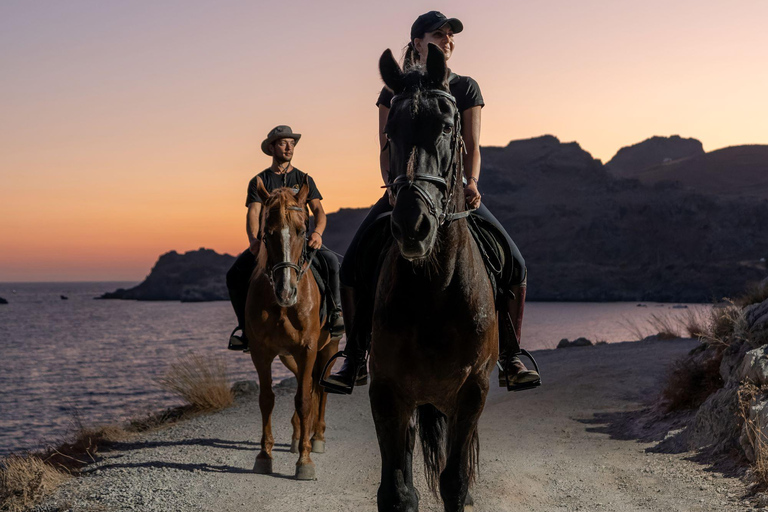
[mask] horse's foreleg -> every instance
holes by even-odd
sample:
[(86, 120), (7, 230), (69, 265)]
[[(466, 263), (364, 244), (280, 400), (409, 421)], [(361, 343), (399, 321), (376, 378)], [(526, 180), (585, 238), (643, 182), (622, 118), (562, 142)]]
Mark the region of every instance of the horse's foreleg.
[(392, 387), (378, 379), (373, 379), (369, 392), (372, 411), (377, 433), (382, 461), (381, 481), (377, 494), (378, 512), (414, 512), (418, 510), (419, 497), (412, 483), (412, 459), (414, 427), (411, 422), (415, 406), (396, 394)]
[[(299, 453), (300, 426), (299, 418), (296, 411), (294, 411), (291, 421), (292, 427), (292, 433), (290, 453)], [(293, 356), (287, 355), (281, 355), (280, 359), (289, 371), (295, 375), (298, 382), (298, 375), (299, 375), (297, 363)]]
[(274, 444), (274, 440), (272, 432), (272, 412), (274, 407), (275, 397), (272, 387), (271, 365), (275, 355), (263, 347), (251, 346), (251, 355), (258, 374), (260, 387), (259, 392), (259, 402), (262, 418), (262, 427), (261, 450), (257, 456), (253, 471), (260, 474), (268, 474), (272, 473), (272, 451)]
[(448, 451), (445, 468), (440, 476), (440, 492), (446, 512), (468, 512), (473, 510), (473, 503), (468, 494), (468, 489), (476, 470), (479, 445), (477, 434), (477, 424), (485, 403), (488, 387), (487, 376), (485, 382), (480, 381), (468, 381), (461, 389), (457, 397), (457, 407), (454, 415), (450, 421), (448, 436)]
[(321, 377), (327, 377), (330, 372), (330, 368), (327, 375), (321, 375), (331, 357), (338, 351), (338, 340), (330, 342), (319, 352), (314, 366), (313, 375), (313, 379), (316, 401), (316, 416), (312, 441), (312, 452), (319, 453), (324, 453), (325, 449), (325, 431), (326, 429), (325, 416), (328, 394), (319, 384)]
[(311, 438), (313, 427), (314, 412), (313, 401), (313, 383), (312, 378), (313, 368), (317, 354), (313, 349), (305, 348), (303, 353), (296, 357), (298, 368), (298, 373), (297, 377), (298, 383), (297, 393), (295, 397), (295, 407), (298, 414), (300, 426), (299, 457), (296, 466), (296, 478), (300, 480), (310, 480), (315, 478), (315, 468), (310, 456), (311, 448)]

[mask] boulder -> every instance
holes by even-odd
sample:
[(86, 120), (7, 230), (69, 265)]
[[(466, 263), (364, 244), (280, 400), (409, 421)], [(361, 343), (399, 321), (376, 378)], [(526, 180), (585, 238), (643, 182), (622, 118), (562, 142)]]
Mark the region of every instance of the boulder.
[(710, 449), (716, 452), (726, 451), (736, 446), (740, 435), (741, 424), (739, 416), (738, 391), (738, 386), (734, 384), (721, 389), (709, 396), (697, 412), (692, 425), (688, 430), (687, 439), (690, 449)]
[(232, 385), (231, 390), (236, 397), (243, 396), (258, 394), (259, 390), (259, 386), (257, 382), (252, 380), (245, 380), (243, 381), (237, 381)]
[(752, 332), (760, 331), (768, 328), (768, 299), (767, 299), (760, 303), (747, 306), (744, 310), (745, 327), (747, 331)]
[(5, 299), (1, 297), (0, 298), (0, 304), (8, 304), (8, 301)]
[(749, 350), (744, 356), (735, 374), (737, 382), (749, 381), (757, 386), (761, 386), (768, 383), (768, 345), (753, 350)]
[(573, 341), (570, 341), (566, 338), (561, 339), (556, 348), (568, 348), (577, 347), (592, 346), (593, 342), (588, 339), (583, 337), (579, 337)]

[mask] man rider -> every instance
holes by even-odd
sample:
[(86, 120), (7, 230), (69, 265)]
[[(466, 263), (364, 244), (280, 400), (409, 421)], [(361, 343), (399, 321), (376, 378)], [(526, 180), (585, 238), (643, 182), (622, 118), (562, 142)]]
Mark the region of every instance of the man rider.
[(231, 334), (228, 349), (248, 351), (248, 341), (244, 333), (245, 306), (251, 276), (256, 264), (256, 256), (262, 244), (259, 234), (262, 209), (262, 203), (257, 191), (257, 185), (260, 180), (270, 194), (276, 188), (289, 187), (297, 194), (304, 182), (309, 186), (308, 205), (314, 217), (314, 229), (311, 233), (307, 243), (310, 248), (317, 250), (316, 257), (323, 259), (328, 270), (328, 286), (333, 305), (328, 317), (327, 327), (333, 337), (340, 337), (344, 330), (341, 308), (339, 276), (339, 263), (335, 254), (322, 245), (322, 235), (326, 227), (326, 215), (321, 203), (322, 197), (312, 178), (291, 164), (296, 145), (302, 134), (294, 133), (289, 126), (281, 125), (271, 130), (261, 145), (262, 152), (272, 157), (272, 165), (253, 178), (249, 183), (246, 204), (247, 209), (246, 228), (250, 247), (239, 256), (227, 274), (227, 285), (231, 301), (238, 320), (238, 325)]

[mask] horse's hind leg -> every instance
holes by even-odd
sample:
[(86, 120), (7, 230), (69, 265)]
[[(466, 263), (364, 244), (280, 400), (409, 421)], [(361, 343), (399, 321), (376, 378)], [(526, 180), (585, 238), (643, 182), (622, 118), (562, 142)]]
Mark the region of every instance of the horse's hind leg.
[(272, 388), (271, 363), (276, 355), (264, 347), (256, 345), (251, 347), (251, 355), (259, 377), (259, 402), (262, 418), (262, 427), (261, 450), (257, 456), (254, 466), (253, 471), (260, 474), (272, 474), (272, 451), (274, 444), (274, 440), (272, 432), (272, 413), (274, 406), (275, 396)]
[[(313, 375), (313, 382), (315, 393), (315, 398), (316, 416), (312, 441), (312, 452), (317, 453), (325, 453), (325, 431), (326, 429), (325, 416), (328, 394), (319, 384), (321, 377), (327, 377), (328, 375), (321, 375), (331, 357), (338, 351), (338, 340), (332, 340), (319, 352), (314, 366)], [(331, 372), (329, 368), (328, 374)]]
[(374, 378), (369, 391), (372, 411), (376, 428), (382, 460), (381, 481), (377, 494), (378, 512), (414, 512), (418, 510), (419, 497), (412, 483), (412, 458), (414, 427), (411, 423), (414, 409), (414, 405), (407, 402), (395, 393), (390, 386)]
[(446, 512), (469, 512), (473, 510), (473, 500), (468, 494), (468, 489), (476, 470), (479, 445), (477, 434), (477, 424), (484, 405), (488, 389), (488, 384), (478, 383), (469, 380), (461, 389), (457, 398), (458, 403), (455, 415), (451, 418), (448, 435), (448, 451), (445, 468), (440, 476), (440, 492)]

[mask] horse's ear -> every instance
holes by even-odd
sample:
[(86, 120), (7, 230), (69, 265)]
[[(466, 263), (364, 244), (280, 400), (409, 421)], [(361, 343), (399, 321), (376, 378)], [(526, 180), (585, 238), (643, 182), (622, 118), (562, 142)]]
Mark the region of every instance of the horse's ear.
[(380, 73), (384, 82), (388, 88), (392, 90), (395, 94), (399, 94), (404, 89), (403, 80), (403, 72), (393, 55), (391, 50), (387, 49), (382, 55), (379, 62)]
[(298, 203), (302, 208), (305, 206), (310, 190), (308, 183), (305, 182), (301, 187), (296, 197)]
[(261, 200), (262, 204), (265, 204), (270, 195), (262, 181), (261, 178), (257, 177), (256, 191), (258, 195)]
[(427, 74), (431, 82), (442, 87), (445, 86), (448, 70), (445, 59), (444, 53), (433, 43), (429, 43), (428, 47), (427, 64)]

